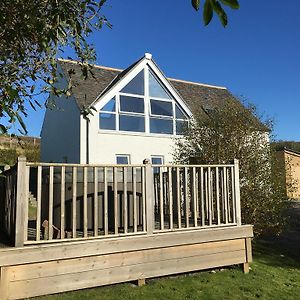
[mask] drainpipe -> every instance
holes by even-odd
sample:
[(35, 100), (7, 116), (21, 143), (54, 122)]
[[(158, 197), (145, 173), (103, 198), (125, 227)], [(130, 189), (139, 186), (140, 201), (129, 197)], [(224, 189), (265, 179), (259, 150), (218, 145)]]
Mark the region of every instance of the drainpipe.
[(90, 118), (86, 117), (86, 164), (89, 164), (89, 119)]

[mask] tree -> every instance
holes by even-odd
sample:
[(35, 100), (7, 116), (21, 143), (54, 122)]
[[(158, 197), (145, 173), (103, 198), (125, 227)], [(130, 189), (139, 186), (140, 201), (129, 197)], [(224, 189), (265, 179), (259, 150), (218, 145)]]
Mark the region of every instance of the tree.
[(188, 163), (192, 160), (193, 163), (204, 164), (215, 164), (230, 163), (235, 158), (240, 160), (240, 173), (241, 195), (242, 219), (245, 224), (254, 224), (254, 230), (256, 235), (265, 234), (270, 232), (275, 233), (279, 233), (284, 227), (286, 223), (286, 219), (284, 213), (289, 204), (286, 194), (286, 187), (284, 173), (284, 167), (282, 163), (276, 156), (275, 152), (269, 147), (269, 134), (272, 128), (272, 122), (264, 121), (257, 113), (256, 108), (252, 105), (245, 108), (235, 101), (225, 101), (223, 106), (213, 109), (211, 108), (206, 110), (206, 117), (199, 113), (191, 123), (184, 136), (176, 142), (175, 155), (175, 162)]
[[(227, 15), (224, 9), (221, 4), (221, 3), (226, 6), (228, 6), (233, 9), (237, 9), (239, 8), (239, 4), (238, 0), (219, 0), (221, 1), (213, 0), (207, 0), (204, 2), (203, 11), (203, 20), (205, 25), (208, 25), (212, 19), (215, 12), (218, 16), (220, 21), (225, 28), (227, 26), (228, 20)], [(200, 0), (192, 0), (192, 5), (197, 12), (200, 8)]]
[[(62, 54), (67, 47), (73, 49), (75, 55), (74, 59), (79, 60), (82, 68), (82, 75), (85, 79), (91, 74), (88, 64), (96, 59), (95, 49), (86, 40), (87, 36), (95, 30), (101, 29), (103, 25), (111, 26), (106, 17), (101, 14), (101, 9), (107, 0), (1, 0), (0, 4), (0, 119), (8, 117), (10, 123), (19, 122), (23, 129), (20, 133), (27, 134), (26, 127), (22, 118), (27, 115), (25, 106), (28, 102), (34, 110), (42, 105), (35, 100), (36, 95), (51, 92), (57, 95), (70, 94), (71, 86), (60, 91), (55, 85), (57, 78), (56, 57)], [(209, 24), (214, 12), (218, 15), (223, 25), (227, 25), (227, 16), (220, 3), (235, 9), (239, 7), (237, 0), (206, 0), (203, 9), (203, 16), (205, 25)], [(200, 10), (200, 0), (192, 0), (193, 9)], [(8, 128), (0, 120), (0, 133), (6, 133)]]
[[(100, 29), (104, 25), (110, 25), (105, 17), (101, 15), (100, 11), (106, 0), (13, 0), (1, 0), (0, 5), (0, 104), (0, 119), (8, 115), (10, 124), (18, 120), (23, 128), (22, 133), (26, 133), (26, 127), (21, 117), (26, 115), (25, 102), (29, 102), (33, 109), (42, 105), (33, 99), (39, 94), (50, 91), (57, 95), (61, 93), (68, 93), (68, 89), (59, 91), (54, 84), (57, 78), (56, 65), (56, 57), (63, 52), (66, 47), (72, 48), (77, 58), (81, 63), (83, 76), (88, 77), (88, 66), (87, 62), (95, 60), (95, 52), (92, 46), (86, 41), (86, 37), (94, 30)], [(8, 129), (0, 123), (0, 132), (5, 133)]]

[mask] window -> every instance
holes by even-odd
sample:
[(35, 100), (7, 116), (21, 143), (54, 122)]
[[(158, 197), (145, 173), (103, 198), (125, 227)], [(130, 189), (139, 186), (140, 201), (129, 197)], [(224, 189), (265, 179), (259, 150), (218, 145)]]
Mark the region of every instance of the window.
[[(108, 102), (104, 105), (100, 111), (99, 118), (99, 126), (101, 130), (108, 130), (115, 131), (130, 132), (171, 135), (178, 135), (183, 134), (188, 124), (188, 118), (184, 111), (171, 95), (157, 76), (152, 71), (148, 65), (141, 71)], [(147, 83), (146, 78), (149, 78)]]
[(143, 113), (144, 113), (144, 99), (142, 98), (133, 97), (120, 95), (120, 111), (123, 112)]
[(116, 110), (116, 102), (114, 97), (113, 99), (112, 99), (105, 105), (104, 106), (101, 110), (102, 111), (111, 112), (115, 112)]
[(123, 93), (135, 94), (140, 95), (144, 95), (144, 70), (142, 70), (139, 74), (134, 77), (121, 91)]
[(119, 154), (121, 155), (116, 155), (116, 160), (117, 164), (130, 164), (130, 155), (126, 154), (122, 155), (124, 154)]
[(99, 115), (99, 125), (100, 129), (111, 130), (116, 130), (116, 102), (115, 98), (112, 98), (101, 110), (100, 114)]
[(150, 70), (149, 75), (149, 93), (150, 97), (160, 98), (167, 99), (171, 99), (170, 95), (168, 94), (166, 90), (160, 82)]
[(150, 99), (151, 107), (151, 113), (152, 115), (169, 116), (173, 116), (173, 107), (172, 102), (166, 101), (162, 101)]
[[(154, 155), (156, 156), (151, 156), (151, 161), (152, 165), (162, 165), (164, 162), (164, 157), (162, 156)], [(154, 167), (153, 170), (154, 174), (158, 174), (159, 172), (159, 167)]]
[(151, 163), (153, 164), (160, 165), (164, 163), (164, 158), (163, 156), (155, 155), (156, 156), (151, 156)]
[(115, 118), (115, 114), (100, 113), (100, 128), (103, 129), (114, 130), (116, 129)]
[(171, 119), (164, 119), (154, 118), (150, 118), (150, 131), (151, 133), (166, 134), (173, 134), (173, 120)]
[(144, 116), (140, 117), (141, 116), (120, 115), (119, 125), (119, 129), (122, 131), (140, 132), (144, 132), (145, 130), (145, 120)]

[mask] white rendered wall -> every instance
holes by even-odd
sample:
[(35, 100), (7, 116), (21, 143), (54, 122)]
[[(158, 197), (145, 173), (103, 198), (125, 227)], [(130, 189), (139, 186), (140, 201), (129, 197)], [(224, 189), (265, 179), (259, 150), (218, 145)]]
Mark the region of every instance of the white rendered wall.
[[(149, 158), (153, 155), (157, 155), (164, 156), (164, 162), (168, 163), (172, 162), (172, 154), (174, 142), (174, 137), (146, 135), (142, 133), (120, 133), (104, 131), (100, 132), (99, 129), (99, 118), (97, 113), (95, 116), (90, 116), (89, 129), (89, 163), (94, 164), (116, 164), (116, 154), (129, 154), (131, 159), (131, 164), (141, 164), (145, 158)], [(81, 163), (85, 163), (85, 158), (84, 151), (87, 147), (83, 144), (86, 143), (84, 126), (82, 126), (81, 145), (82, 143), (81, 159)], [(82, 123), (86, 123), (86, 121), (82, 119)]]

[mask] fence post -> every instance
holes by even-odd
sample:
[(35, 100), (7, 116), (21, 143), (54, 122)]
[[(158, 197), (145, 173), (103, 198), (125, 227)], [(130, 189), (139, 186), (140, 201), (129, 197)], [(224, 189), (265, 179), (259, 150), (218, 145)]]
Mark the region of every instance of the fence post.
[(147, 234), (153, 234), (154, 226), (154, 191), (153, 174), (152, 167), (149, 159), (144, 159), (143, 163), (145, 166), (145, 181), (146, 205), (146, 222)]
[(234, 159), (234, 178), (235, 196), (236, 214), (236, 219), (237, 225), (241, 225), (241, 212), (240, 195), (240, 191), (239, 172), (239, 161), (238, 159)]
[(26, 186), (28, 184), (27, 180), (26, 171), (26, 157), (20, 156), (22, 157), (18, 157), (17, 168), (17, 188), (16, 201), (15, 232), (15, 247), (20, 247), (24, 246), (25, 233), (24, 231), (27, 226), (25, 226), (25, 222), (28, 222), (28, 216), (26, 216), (27, 208), (26, 210), (26, 205), (28, 205), (28, 201), (27, 197)]

